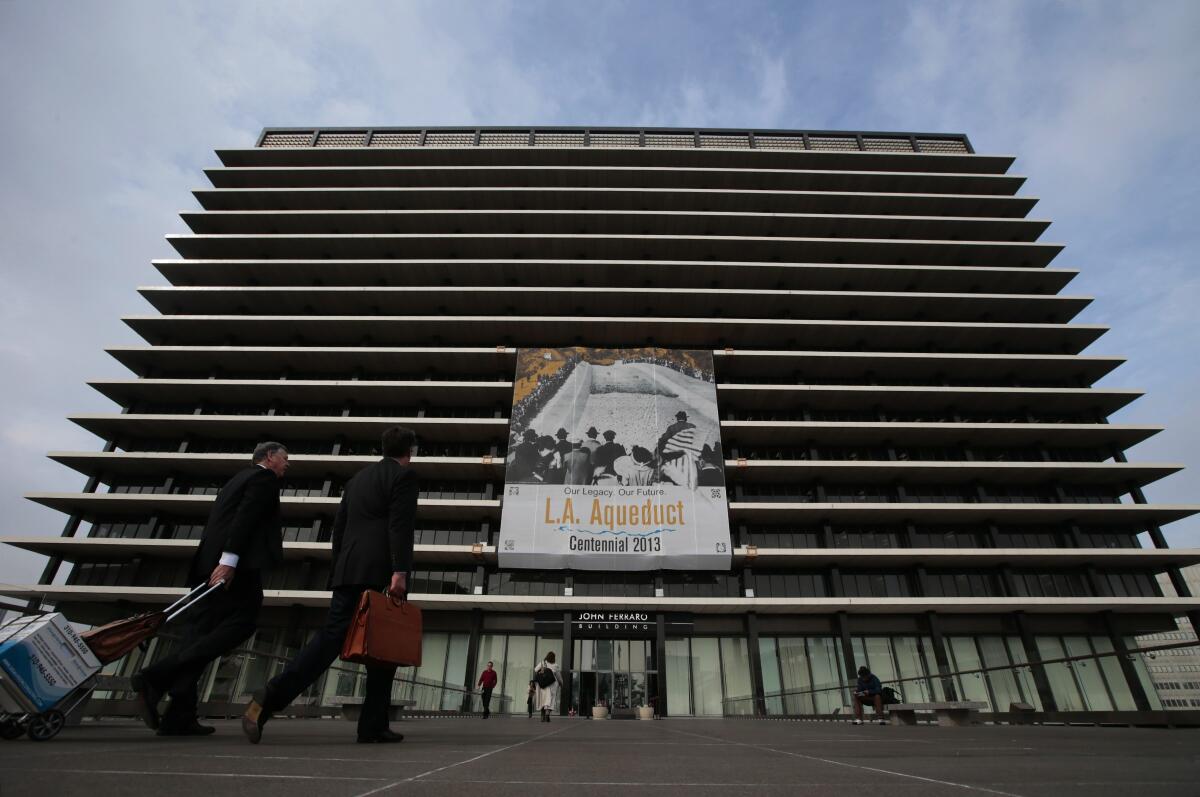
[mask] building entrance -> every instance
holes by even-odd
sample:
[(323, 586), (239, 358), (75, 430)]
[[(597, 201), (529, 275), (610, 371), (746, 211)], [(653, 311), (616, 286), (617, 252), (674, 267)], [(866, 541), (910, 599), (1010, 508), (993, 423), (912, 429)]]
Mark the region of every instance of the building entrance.
[(603, 705), (609, 708), (614, 717), (633, 716), (635, 707), (657, 705), (655, 690), (657, 668), (653, 641), (638, 639), (584, 639), (574, 641), (575, 676), (572, 681), (572, 705), (582, 716), (589, 716), (593, 706)]

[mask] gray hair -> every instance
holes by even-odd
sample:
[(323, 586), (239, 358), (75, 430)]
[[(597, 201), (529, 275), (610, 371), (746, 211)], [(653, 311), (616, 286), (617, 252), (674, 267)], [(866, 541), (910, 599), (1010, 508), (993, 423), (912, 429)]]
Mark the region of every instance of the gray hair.
[(257, 443), (252, 455), (252, 462), (257, 463), (261, 462), (274, 453), (281, 450), (287, 453), (287, 448), (282, 443), (271, 441)]

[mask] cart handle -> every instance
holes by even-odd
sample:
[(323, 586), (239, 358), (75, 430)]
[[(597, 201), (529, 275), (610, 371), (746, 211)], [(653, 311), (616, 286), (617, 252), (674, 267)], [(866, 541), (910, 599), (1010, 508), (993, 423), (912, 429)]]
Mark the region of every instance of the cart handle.
[(225, 582), (222, 578), (212, 585), (200, 584), (170, 606), (163, 610), (167, 616), (165, 622), (169, 622), (204, 598), (215, 590), (224, 586)]

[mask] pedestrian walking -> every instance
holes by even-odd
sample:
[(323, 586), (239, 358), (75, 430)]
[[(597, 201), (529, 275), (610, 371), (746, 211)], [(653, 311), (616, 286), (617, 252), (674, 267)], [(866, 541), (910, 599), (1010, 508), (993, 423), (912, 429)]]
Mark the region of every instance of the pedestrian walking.
[[(272, 713), (283, 709), (307, 688), (338, 658), (363, 591), (384, 589), (397, 600), (406, 596), (413, 557), (414, 529), (419, 489), (416, 475), (409, 465), (416, 446), (415, 432), (402, 426), (387, 428), (382, 437), (383, 458), (360, 471), (346, 484), (332, 529), (332, 568), (329, 581), (332, 597), (325, 623), (303, 650), (253, 698), (242, 718), (242, 728), (249, 741), (257, 744)], [(391, 692), (396, 666), (366, 666), (367, 682), (357, 728), (359, 743), (400, 742), (404, 736), (388, 729)]]
[(482, 718), (487, 719), (490, 715), (490, 702), (493, 690), (496, 686), (498, 681), (497, 674), (494, 669), (494, 663), (489, 660), (476, 685), (481, 686), (481, 698), (483, 710)]
[[(189, 571), (188, 586), (207, 580), (210, 585), (223, 581), (225, 586), (204, 603), (177, 650), (130, 678), (144, 723), (163, 736), (198, 736), (212, 734), (216, 728), (198, 723), (198, 680), (209, 663), (237, 647), (254, 633), (263, 599), (261, 572), (282, 562), (282, 541), (279, 497), (280, 481), (288, 469), (288, 449), (278, 442), (263, 442), (254, 448), (250, 466), (239, 471), (218, 492)], [(164, 695), (171, 697), (168, 709), (160, 716), (157, 706)]]
[(534, 704), (537, 687), (536, 680), (530, 678), (527, 691), (527, 704), (528, 718), (532, 720), (534, 709)]
[(535, 705), (541, 713), (542, 722), (550, 722), (550, 713), (556, 708), (559, 696), (560, 678), (558, 667), (555, 662), (556, 658), (554, 651), (548, 651), (542, 663), (535, 670), (536, 693), (534, 697)]

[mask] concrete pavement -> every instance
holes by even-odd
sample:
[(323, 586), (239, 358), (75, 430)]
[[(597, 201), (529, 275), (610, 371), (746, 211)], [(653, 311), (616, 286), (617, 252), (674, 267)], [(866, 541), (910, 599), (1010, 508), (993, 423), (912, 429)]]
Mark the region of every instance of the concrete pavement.
[(713, 794), (881, 796), (886, 795), (1064, 797), (1200, 795), (1200, 730), (979, 726), (961, 729), (740, 720), (594, 721), (556, 718), (549, 725), (521, 718), (407, 720), (393, 725), (408, 738), (399, 745), (356, 745), (353, 724), (338, 720), (278, 720), (269, 725), (261, 746), (246, 744), (235, 721), (217, 721), (218, 733), (206, 738), (158, 738), (131, 721), (94, 722), (66, 730), (46, 744), (21, 739), (0, 743), (0, 797), (51, 796), (229, 795), (339, 797), (446, 795), (451, 797), (553, 794), (631, 796)]

